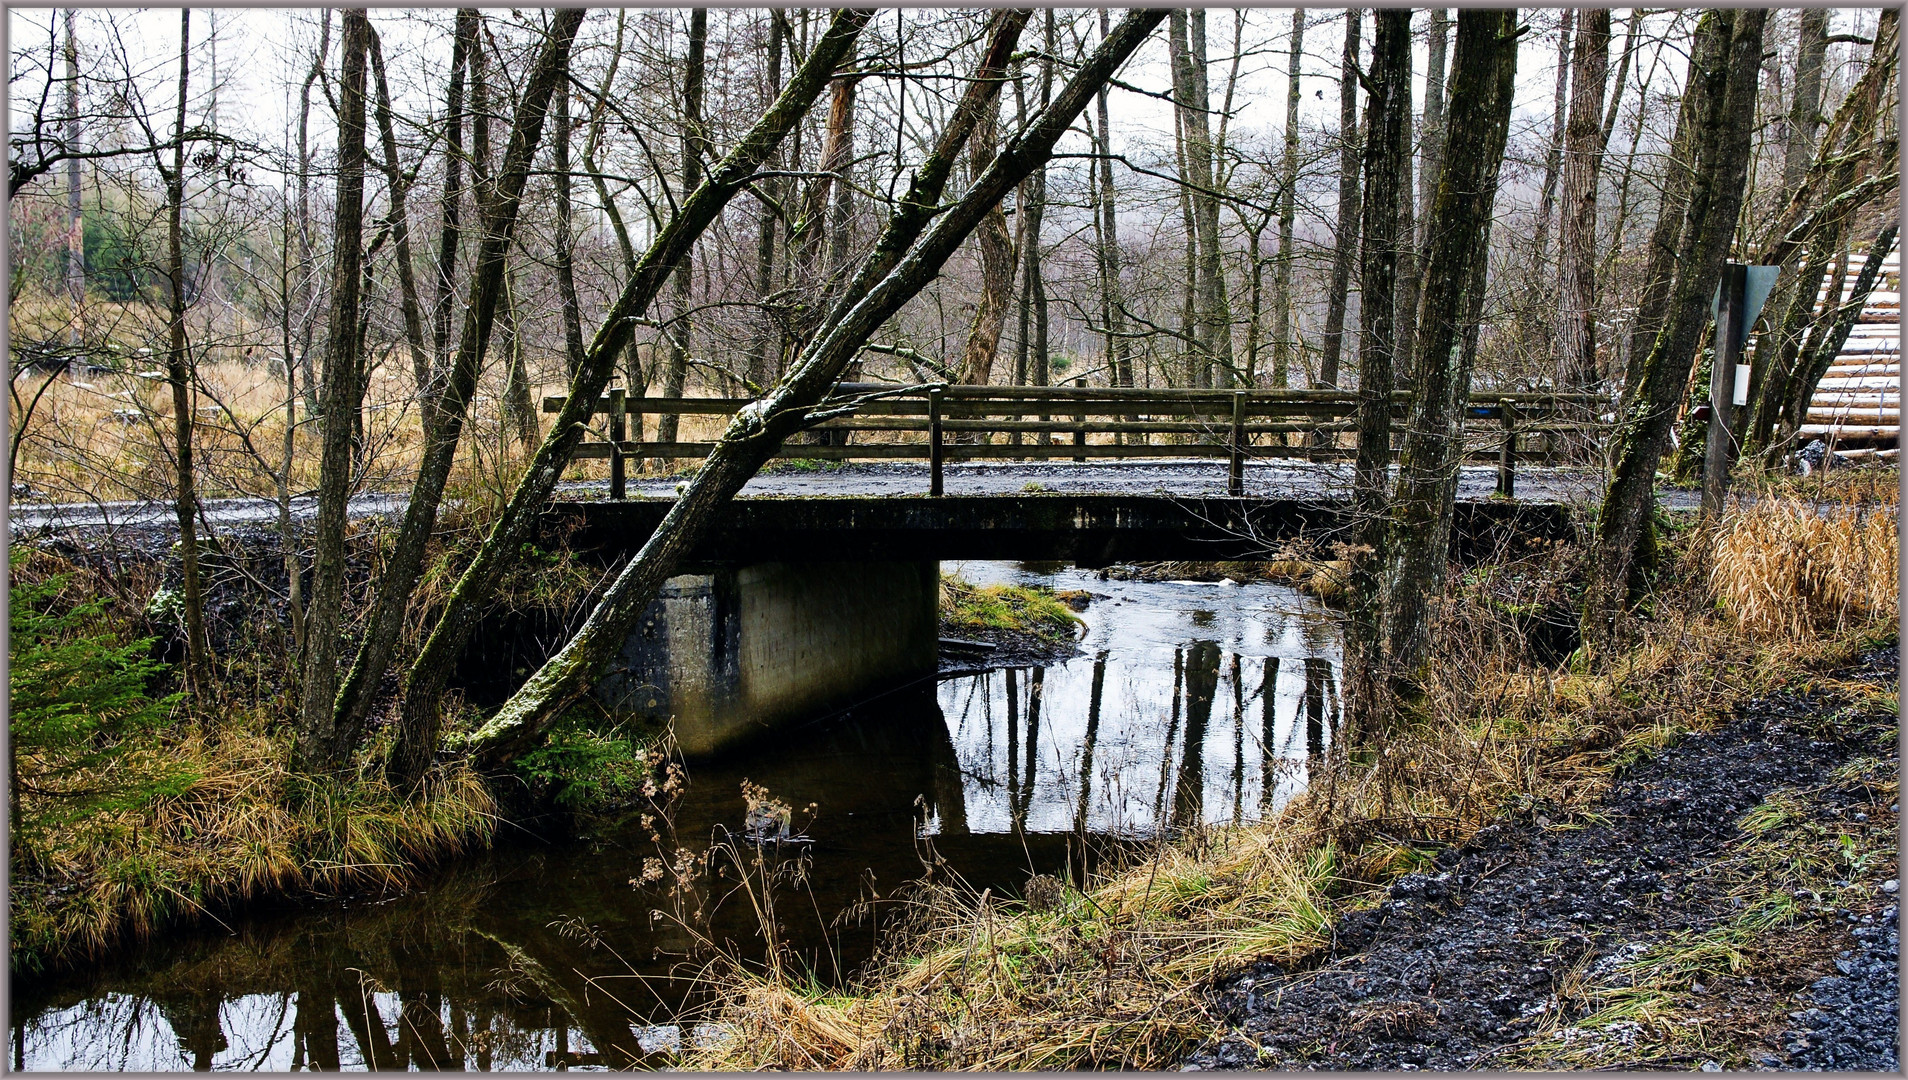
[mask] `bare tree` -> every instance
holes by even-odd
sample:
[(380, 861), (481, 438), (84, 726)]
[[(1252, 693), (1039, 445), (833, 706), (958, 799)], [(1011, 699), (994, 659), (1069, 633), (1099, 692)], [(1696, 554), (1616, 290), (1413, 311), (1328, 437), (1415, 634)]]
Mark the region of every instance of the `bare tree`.
[(1431, 597), (1441, 588), (1448, 556), (1459, 468), (1463, 453), (1463, 431), (1483, 309), (1494, 200), (1509, 127), (1516, 76), (1516, 11), (1469, 9), (1458, 14), (1451, 94), (1451, 121), (1442, 160), (1443, 176), (1426, 230), (1432, 242), (1426, 253), (1419, 360), (1400, 460), (1385, 553), (1384, 609), (1387, 672), (1408, 686), (1418, 684), (1427, 653)]
[[(684, 73), (680, 189), (685, 196), (699, 185), (703, 144), (701, 133), (707, 35), (707, 8), (691, 9)], [(691, 332), (689, 309), (694, 256), (690, 252), (677, 265), (674, 282), (674, 313), (666, 333), (667, 361), (662, 390), (663, 396), (673, 398), (682, 396), (687, 371)], [(671, 412), (658, 418), (657, 439), (662, 442), (677, 442), (679, 417)]]
[(1337, 387), (1353, 267), (1358, 251), (1358, 225), (1360, 218), (1360, 193), (1359, 168), (1361, 152), (1357, 115), (1358, 59), (1360, 31), (1360, 9), (1346, 9), (1340, 72), (1339, 183), (1333, 257), (1318, 382), (1323, 387)]
[(1293, 328), (1293, 307), (1294, 231), (1296, 216), (1299, 159), (1298, 104), (1300, 96), (1300, 67), (1305, 26), (1305, 9), (1293, 9), (1287, 60), (1287, 95), (1283, 154), (1277, 202), (1279, 226), (1279, 252), (1274, 285), (1276, 301), (1273, 326), (1274, 350), (1272, 385), (1281, 388), (1289, 385), (1289, 371), (1298, 351)]
[(578, 632), (469, 741), (479, 761), (495, 765), (537, 744), (551, 719), (572, 703), (622, 642), (658, 589), (713, 525), (714, 514), (753, 475), (790, 433), (833, 412), (821, 404), (850, 360), (860, 352), (866, 339), (934, 278), (946, 260), (1003, 196), (1051, 155), (1054, 144), (1166, 13), (1130, 11), (1094, 52), (1083, 61), (1050, 106), (1006, 146), (961, 198), (935, 218), (933, 212), (956, 158), (1004, 77), (987, 71), (975, 79), (890, 218), (889, 224), (821, 333), (774, 391), (739, 413), (641, 551), (628, 562)]
[(1347, 734), (1353, 740), (1368, 738), (1382, 730), (1387, 679), (1383, 678), (1382, 577), (1390, 452), (1391, 397), (1398, 346), (1395, 301), (1400, 250), (1409, 246), (1409, 237), (1401, 232), (1400, 203), (1412, 197), (1400, 167), (1410, 154), (1408, 116), (1412, 106), (1409, 73), (1410, 12), (1397, 9), (1375, 9), (1372, 56), (1368, 75), (1362, 79), (1368, 97), (1364, 121), (1362, 233), (1360, 260), (1361, 321), (1353, 494), (1354, 526), (1346, 548), (1348, 605), (1344, 658)]
[(529, 533), (581, 440), (598, 399), (632, 337), (635, 320), (646, 311), (678, 264), (731, 198), (753, 180), (757, 170), (802, 117), (851, 51), (870, 14), (865, 11), (839, 10), (774, 105), (710, 171), (661, 230), (605, 314), (569, 387), (567, 399), (474, 559), (459, 578), (421, 650), (407, 671), (400, 706), (398, 741), (387, 769), (394, 782), (410, 787), (421, 779), (437, 748), (442, 696), (456, 657), (461, 653), (500, 577)]
[(357, 413), (363, 395), (362, 368), (357, 355), (360, 291), (362, 281), (366, 107), (366, 56), (371, 28), (364, 8), (344, 11), (338, 122), (338, 178), (333, 230), (334, 246), (331, 297), (321, 395), (324, 422), (312, 573), (313, 581), (304, 670), (303, 701), (293, 749), (294, 766), (304, 772), (337, 772), (348, 758), (351, 745), (338, 731), (333, 711), (343, 630), (346, 506), (353, 475), (350, 417)]
[(1573, 390), (1586, 389), (1598, 381), (1596, 325), (1596, 236), (1597, 192), (1603, 149), (1604, 98), (1610, 37), (1610, 10), (1588, 7), (1582, 11), (1573, 54), (1572, 90), (1562, 152), (1562, 217), (1559, 254), (1562, 339), (1558, 355), (1557, 386)]
[(195, 401), (192, 393), (193, 365), (187, 341), (186, 314), (187, 305), (183, 231), (185, 176), (186, 119), (190, 62), (190, 8), (181, 9), (177, 102), (169, 168), (156, 159), (166, 184), (167, 222), (169, 341), (167, 372), (174, 413), (175, 510), (179, 527), (183, 569), (182, 601), (188, 653), (186, 673), (189, 686), (201, 693), (209, 691), (210, 665), (209, 646), (204, 619), (204, 605), (197, 532), (198, 503), (195, 484), (194, 441)]

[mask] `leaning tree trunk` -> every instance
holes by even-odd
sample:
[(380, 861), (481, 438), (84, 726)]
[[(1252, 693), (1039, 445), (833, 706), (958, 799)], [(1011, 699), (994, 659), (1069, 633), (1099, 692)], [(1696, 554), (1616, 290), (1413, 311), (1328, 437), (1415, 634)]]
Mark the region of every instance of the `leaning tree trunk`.
[(398, 739), (388, 770), (393, 782), (410, 787), (422, 776), (436, 749), (441, 699), (456, 657), (461, 653), (508, 563), (532, 533), (538, 512), (545, 506), (584, 435), (597, 402), (633, 336), (635, 321), (648, 310), (680, 260), (807, 111), (840, 64), (848, 57), (869, 16), (866, 12), (840, 10), (772, 108), (714, 168), (659, 233), (604, 316), (576, 375), (571, 379), (564, 404), (482, 546), (453, 589), (417, 658), (408, 670), (400, 703)]
[(1408, 114), (1411, 107), (1409, 78), (1410, 12), (1381, 8), (1374, 12), (1374, 37), (1364, 125), (1362, 235), (1360, 285), (1362, 309), (1356, 418), (1357, 450), (1354, 468), (1352, 542), (1346, 551), (1348, 616), (1345, 632), (1346, 726), (1352, 744), (1380, 733), (1385, 712), (1383, 693), (1389, 682), (1382, 677), (1382, 603), (1381, 580), (1390, 453), (1390, 414), (1397, 345), (1395, 298), (1400, 250), (1409, 245), (1401, 230), (1400, 202), (1412, 196), (1404, 181), (1402, 164), (1410, 153)]
[(1715, 63), (1691, 66), (1689, 94), (1700, 94), (1700, 128), (1694, 136), (1690, 194), (1676, 262), (1678, 269), (1670, 297), (1667, 321), (1637, 373), (1637, 394), (1626, 402), (1614, 434), (1616, 447), (1604, 503), (1599, 516), (1582, 619), (1585, 649), (1595, 652), (1613, 639), (1616, 618), (1631, 593), (1631, 570), (1646, 532), (1653, 532), (1650, 520), (1655, 475), (1709, 318), (1708, 304), (1717, 287), (1737, 224), (1748, 163), (1766, 10), (1744, 9), (1705, 15), (1727, 28), (1728, 44)]
[(580, 630), (468, 743), (479, 763), (496, 766), (534, 746), (551, 720), (572, 703), (623, 641), (659, 588), (713, 527), (715, 515), (791, 433), (832, 412), (819, 406), (868, 337), (937, 276), (945, 262), (1011, 188), (1051, 156), (1055, 145), (1104, 84), (1166, 15), (1163, 10), (1130, 11), (1070, 79), (1051, 105), (1011, 142), (961, 198), (934, 219), (933, 210), (962, 144), (997, 90), (1000, 76), (976, 80), (920, 169), (834, 317), (774, 391), (738, 413), (697, 474), (639, 552), (626, 565)]
[(312, 567), (313, 587), (308, 629), (303, 701), (293, 749), (293, 766), (303, 772), (337, 772), (347, 763), (351, 746), (338, 729), (333, 711), (343, 627), (346, 503), (352, 478), (351, 417), (357, 413), (364, 392), (357, 349), (361, 282), (366, 110), (366, 57), (370, 27), (365, 9), (352, 9), (343, 15), (343, 49), (338, 128), (338, 178), (333, 234), (332, 296), (322, 388), (323, 433)]
[(1596, 239), (1597, 187), (1602, 157), (1603, 101), (1607, 74), (1610, 33), (1610, 10), (1590, 7), (1582, 11), (1573, 57), (1572, 90), (1562, 152), (1562, 211), (1559, 253), (1561, 337), (1556, 384), (1562, 389), (1583, 391), (1599, 380), (1596, 352)]
[(1358, 250), (1358, 223), (1360, 218), (1359, 139), (1357, 120), (1357, 94), (1360, 11), (1354, 8), (1346, 10), (1341, 66), (1338, 204), (1327, 311), (1324, 324), (1318, 386), (1337, 387), (1353, 266)]
[(168, 224), (168, 281), (169, 341), (167, 371), (174, 411), (175, 463), (177, 475), (175, 506), (183, 568), (183, 603), (187, 650), (187, 681), (193, 690), (202, 694), (209, 690), (210, 665), (196, 527), (197, 505), (193, 425), (192, 364), (188, 349), (185, 321), (186, 309), (183, 231), (182, 227), (185, 171), (185, 128), (190, 48), (190, 9), (182, 9), (177, 110), (175, 119), (171, 167), (165, 171)]
[[(423, 570), (426, 552), (500, 305), (505, 302), (507, 265), (527, 180), (553, 96), (566, 77), (570, 48), (584, 15), (583, 8), (559, 10), (528, 78), (491, 196), (483, 201), (480, 217), (482, 236), (472, 274), (457, 351), (427, 415), (422, 458), (391, 553), (378, 580), (377, 594), (361, 647), (336, 697), (331, 726), (341, 745), (353, 746), (362, 731), (372, 700), (389, 664)], [(514, 410), (521, 415), (528, 403), (526, 385)], [(511, 375), (513, 382), (521, 376), (520, 359)], [(534, 431), (534, 412), (527, 418)]]
[(1426, 254), (1418, 359), (1386, 546), (1385, 601), (1386, 669), (1402, 684), (1417, 684), (1426, 657), (1431, 597), (1441, 588), (1448, 555), (1469, 390), (1483, 308), (1493, 205), (1508, 132), (1516, 70), (1515, 10), (1463, 10), (1458, 17), (1451, 94), (1451, 118), (1437, 199), (1426, 231), (1432, 242)]
[[(1799, 373), (1790, 381), (1791, 391), (1784, 418), (1790, 431), (1799, 430), (1805, 421), (1814, 391), (1846, 343), (1878, 281), (1883, 263), (1895, 244), (1899, 229), (1899, 211), (1873, 242), (1849, 296), (1835, 312), (1833, 320), (1818, 327), (1797, 365)], [(1833, 300), (1842, 286), (1838, 279), (1831, 287), (1829, 299)], [(1825, 314), (1829, 305), (1824, 303)]]

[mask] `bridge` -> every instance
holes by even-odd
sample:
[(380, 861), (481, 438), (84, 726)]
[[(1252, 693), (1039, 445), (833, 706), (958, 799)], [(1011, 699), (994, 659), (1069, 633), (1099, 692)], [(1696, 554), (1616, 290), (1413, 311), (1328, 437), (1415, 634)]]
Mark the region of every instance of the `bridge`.
[[(940, 559), (1059, 560), (1090, 568), (1133, 561), (1262, 559), (1297, 545), (1320, 548), (1346, 535), (1354, 395), (1336, 391), (1148, 390), (1072, 387), (900, 387), (844, 383), (834, 401), (853, 407), (783, 447), (769, 473), (727, 506), (684, 572), (670, 580), (596, 684), (597, 700), (614, 715), (673, 723), (678, 743), (690, 755), (712, 754), (765, 730), (935, 675)], [(1452, 544), (1458, 558), (1569, 536), (1569, 513), (1556, 470), (1542, 470), (1551, 499), (1513, 502), (1519, 457), (1556, 458), (1597, 431), (1606, 402), (1591, 395), (1503, 393), (1477, 395), (1466, 419), (1466, 458), (1490, 463), (1465, 469)], [(607, 422), (579, 456), (610, 461), (610, 498), (560, 503), (545, 522), (550, 540), (611, 563), (641, 547), (672, 506), (673, 479), (638, 481), (633, 499), (626, 463), (704, 457), (713, 442), (629, 440), (630, 419), (657, 414), (721, 420), (748, 402), (738, 398), (633, 398), (615, 389), (595, 404)], [(1392, 401), (1393, 431), (1400, 431), (1410, 402), (1400, 393)]]

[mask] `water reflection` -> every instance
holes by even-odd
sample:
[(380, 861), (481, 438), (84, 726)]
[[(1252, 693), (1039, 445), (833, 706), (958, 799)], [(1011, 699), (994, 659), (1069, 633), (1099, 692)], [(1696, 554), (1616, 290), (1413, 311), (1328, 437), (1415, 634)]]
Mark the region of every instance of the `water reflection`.
[(827, 980), (869, 956), (879, 920), (848, 914), (935, 867), (1011, 895), (1034, 873), (1079, 874), (1081, 848), (1200, 822), (1250, 822), (1284, 804), (1331, 741), (1337, 718), (1336, 641), (1329, 619), (1308, 600), (1278, 587), (1104, 581), (1083, 571), (986, 563), (965, 568), (977, 580), (1033, 580), (1094, 593), (1080, 655), (1043, 667), (1002, 670), (916, 686), (725, 761), (697, 764), (663, 845), (633, 827), (558, 846), (517, 840), (444, 871), (425, 888), (400, 897), (342, 902), (232, 920), (236, 931), (177, 934), (90, 971), (52, 980), (14, 981), (11, 1059), (17, 1069), (553, 1069), (642, 1065), (696, 1033), (698, 938), (706, 937), (744, 958), (762, 956), (762, 926), (731, 874), (673, 899), (661, 883), (633, 888), (647, 858), (695, 855), (743, 824), (742, 779), (753, 780), (796, 808), (817, 807), (801, 824), (813, 845), (764, 851), (771, 868), (803, 875), (775, 889), (775, 931), (797, 962)]

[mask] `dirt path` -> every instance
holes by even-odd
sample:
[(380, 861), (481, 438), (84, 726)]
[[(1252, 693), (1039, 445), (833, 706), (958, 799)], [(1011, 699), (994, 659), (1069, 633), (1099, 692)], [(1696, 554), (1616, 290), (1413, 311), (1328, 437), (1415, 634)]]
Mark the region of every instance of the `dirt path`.
[[(1732, 724), (1689, 738), (1629, 771), (1592, 810), (1553, 822), (1538, 806), (1488, 827), (1462, 848), (1444, 851), (1432, 872), (1400, 878), (1383, 904), (1343, 919), (1330, 949), (1297, 972), (1263, 964), (1220, 983), (1213, 1000), (1228, 1027), (1188, 1063), (1202, 1068), (1823, 1068), (1897, 1070), (1895, 863), (1898, 757), (1894, 716), (1850, 706), (1828, 692), (1795, 692), (1755, 700)], [(1839, 677), (1892, 686), (1898, 653), (1891, 646)]]

